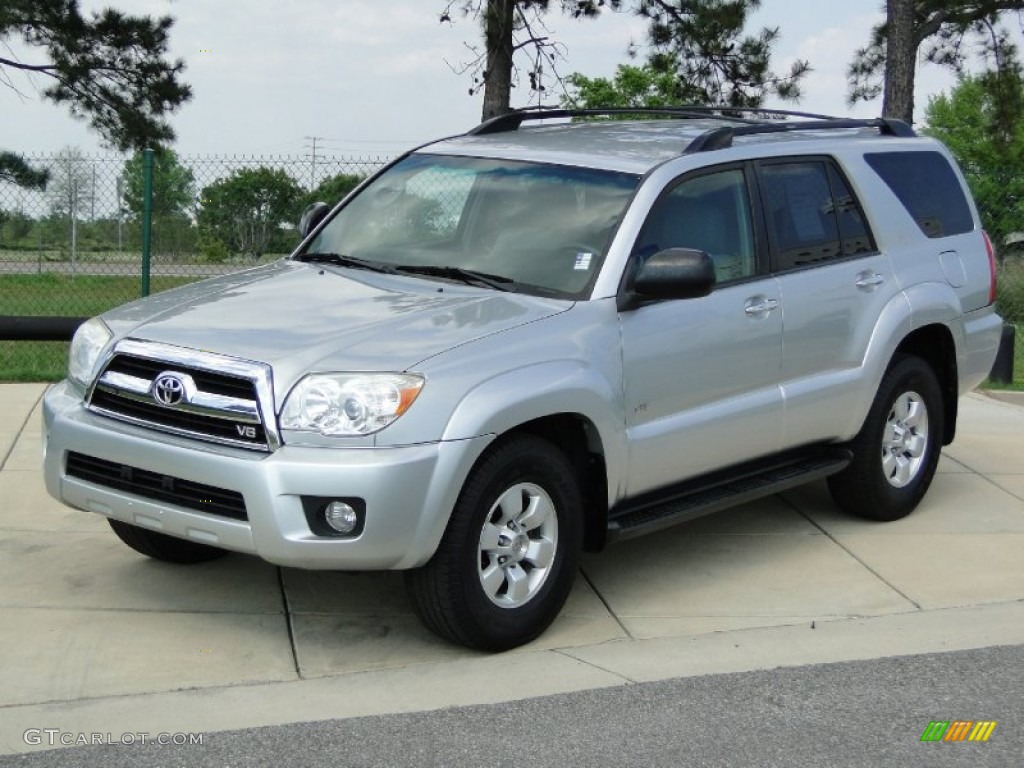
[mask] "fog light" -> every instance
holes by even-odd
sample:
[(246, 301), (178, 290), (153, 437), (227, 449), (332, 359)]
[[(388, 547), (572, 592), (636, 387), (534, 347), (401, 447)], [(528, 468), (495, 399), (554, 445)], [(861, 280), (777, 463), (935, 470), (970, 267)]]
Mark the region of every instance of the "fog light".
[(347, 503), (339, 501), (332, 501), (324, 508), (324, 519), (328, 526), (335, 531), (342, 534), (349, 534), (355, 529), (358, 523), (358, 515), (355, 509)]

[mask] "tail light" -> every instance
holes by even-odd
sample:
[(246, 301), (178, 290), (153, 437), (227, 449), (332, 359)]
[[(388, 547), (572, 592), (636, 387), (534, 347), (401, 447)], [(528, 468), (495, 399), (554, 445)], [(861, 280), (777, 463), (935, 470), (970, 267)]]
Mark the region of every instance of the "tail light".
[(983, 230), (983, 235), (989, 262), (990, 274), (989, 305), (993, 304), (996, 300), (997, 288), (996, 263), (994, 249), (988, 233)]

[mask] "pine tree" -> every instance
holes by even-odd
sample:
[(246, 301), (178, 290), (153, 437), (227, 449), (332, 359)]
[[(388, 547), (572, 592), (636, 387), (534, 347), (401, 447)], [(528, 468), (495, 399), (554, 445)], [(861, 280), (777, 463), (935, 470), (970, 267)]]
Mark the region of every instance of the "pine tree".
[[(561, 47), (552, 40), (544, 23), (544, 16), (556, 5), (549, 0), (450, 0), (440, 15), (441, 23), (451, 23), (453, 11), (478, 21), (483, 34), (483, 46), (466, 43), (474, 57), (454, 70), (459, 74), (468, 74), (472, 79), (469, 96), (483, 91), (482, 121), (510, 111), (512, 89), (524, 73), (531, 93), (543, 98), (550, 80), (560, 81), (558, 65), (562, 57)], [(557, 0), (557, 5), (563, 13), (577, 19), (595, 17), (604, 9), (618, 10), (623, 0)], [(526, 67), (521, 70), (516, 64), (516, 53), (526, 58)]]
[(580, 107), (621, 106), (660, 106), (693, 104), (728, 107), (760, 107), (768, 95), (795, 101), (800, 97), (800, 81), (810, 69), (808, 62), (796, 61), (785, 75), (778, 75), (771, 70), (771, 51), (779, 36), (779, 28), (764, 28), (755, 34), (745, 33), (748, 14), (760, 6), (759, 0), (641, 0), (634, 11), (649, 20), (649, 55), (642, 66), (621, 65), (613, 79), (592, 78), (576, 73), (567, 78), (573, 91), (566, 100), (567, 104)]
[(998, 71), (1014, 65), (1015, 50), (1001, 21), (1008, 13), (1024, 11), (1024, 0), (977, 0), (973, 2), (952, 2), (948, 0), (886, 0), (887, 20), (873, 29), (869, 43), (858, 51), (848, 69), (849, 103), (870, 100), (884, 93), (883, 114), (912, 122), (914, 110), (914, 81), (918, 54), (923, 50), (924, 60), (961, 72), (969, 52), (979, 43), (991, 69)]
[[(0, 55), (0, 78), (16, 93), (20, 93), (11, 74), (18, 72), (40, 76), (50, 81), (41, 94), (54, 103), (66, 105), (74, 117), (88, 120), (107, 144), (119, 150), (161, 145), (175, 136), (165, 117), (191, 97), (191, 89), (179, 80), (185, 64), (166, 59), (172, 19), (131, 16), (110, 8), (84, 16), (79, 9), (78, 0), (4, 0), (0, 8), (0, 44), (16, 37), (43, 54), (40, 62), (27, 62)], [(13, 153), (0, 153), (0, 179), (37, 185), (44, 180)]]

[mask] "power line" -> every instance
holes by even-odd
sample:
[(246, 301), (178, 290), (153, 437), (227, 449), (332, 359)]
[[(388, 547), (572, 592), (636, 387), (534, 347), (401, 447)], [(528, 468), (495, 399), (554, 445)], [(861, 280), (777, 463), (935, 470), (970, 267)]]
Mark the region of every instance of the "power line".
[(323, 140), (324, 137), (312, 136), (305, 136), (304, 138), (312, 142), (311, 165), (311, 179), (310, 188), (311, 190), (316, 188), (316, 179), (315, 175), (316, 171), (317, 145), (317, 140)]

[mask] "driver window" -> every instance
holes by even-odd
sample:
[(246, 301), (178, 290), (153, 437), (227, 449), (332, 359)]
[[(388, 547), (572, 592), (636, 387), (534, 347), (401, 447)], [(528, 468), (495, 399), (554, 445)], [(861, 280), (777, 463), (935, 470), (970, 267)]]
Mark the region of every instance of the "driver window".
[(748, 192), (743, 170), (733, 169), (689, 178), (675, 186), (655, 204), (644, 226), (635, 250), (643, 259), (666, 248), (683, 247), (705, 251), (712, 258), (718, 284), (753, 276), (756, 271), (754, 240)]

